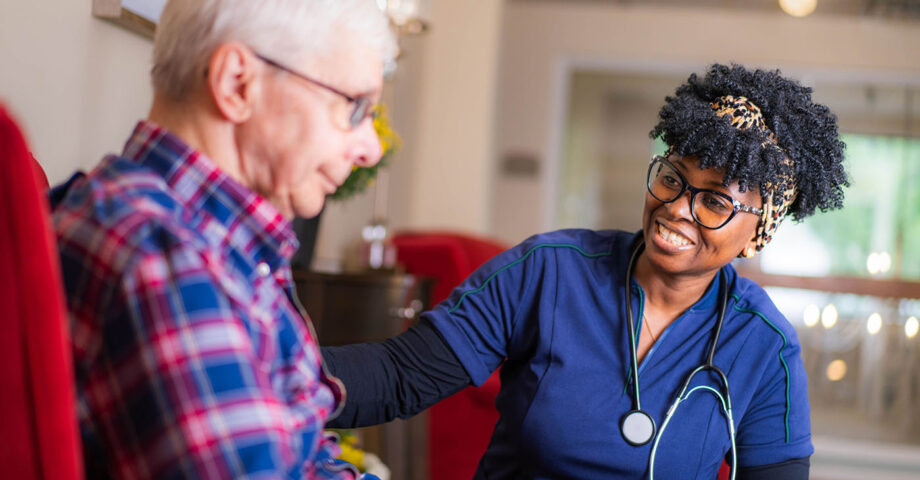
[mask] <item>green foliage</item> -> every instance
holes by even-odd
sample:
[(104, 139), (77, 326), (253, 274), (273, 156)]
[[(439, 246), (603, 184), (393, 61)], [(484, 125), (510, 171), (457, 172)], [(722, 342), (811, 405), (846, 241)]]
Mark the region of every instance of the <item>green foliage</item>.
[(361, 193), (365, 191), (369, 185), (373, 184), (378, 174), (379, 169), (385, 167), (392, 153), (386, 153), (379, 163), (371, 167), (359, 167), (355, 168), (343, 184), (332, 194), (328, 198), (335, 200), (343, 200)]

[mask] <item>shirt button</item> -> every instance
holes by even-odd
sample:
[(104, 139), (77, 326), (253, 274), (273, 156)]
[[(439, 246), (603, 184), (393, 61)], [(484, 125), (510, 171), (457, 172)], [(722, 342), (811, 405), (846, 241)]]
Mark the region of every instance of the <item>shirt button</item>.
[(257, 272), (260, 276), (265, 277), (269, 276), (271, 273), (271, 269), (269, 265), (265, 262), (259, 262), (256, 269)]

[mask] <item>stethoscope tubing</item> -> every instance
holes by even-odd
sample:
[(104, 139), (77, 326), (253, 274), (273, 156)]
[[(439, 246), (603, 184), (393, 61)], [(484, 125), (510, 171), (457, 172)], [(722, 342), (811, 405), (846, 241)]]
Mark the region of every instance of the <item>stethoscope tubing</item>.
[[(727, 377), (721, 369), (714, 364), (714, 357), (724, 320), (728, 299), (728, 289), (724, 272), (720, 269), (719, 288), (720, 292), (717, 322), (714, 328), (710, 347), (704, 364), (697, 366), (686, 378), (677, 397), (668, 410), (659, 432), (654, 432), (654, 421), (652, 420), (652, 436), (654, 440), (649, 461), (650, 480), (654, 478), (654, 461), (660, 439), (680, 403), (696, 391), (709, 391), (720, 400), (723, 411), (727, 418), (732, 451), (731, 480), (735, 479), (736, 467), (735, 433), (731, 400)], [(625, 298), (629, 337), (635, 410), (651, 418), (648, 414), (641, 410), (636, 338), (636, 331), (631, 302), (632, 295), (631, 291), (634, 267), (639, 256), (645, 248), (645, 241), (640, 239), (632, 251), (626, 273)], [(693, 377), (698, 373), (706, 370), (714, 372), (722, 381), (722, 393), (709, 386), (699, 386), (687, 392)], [(627, 442), (635, 446), (645, 445), (648, 441), (634, 443), (627, 437)]]

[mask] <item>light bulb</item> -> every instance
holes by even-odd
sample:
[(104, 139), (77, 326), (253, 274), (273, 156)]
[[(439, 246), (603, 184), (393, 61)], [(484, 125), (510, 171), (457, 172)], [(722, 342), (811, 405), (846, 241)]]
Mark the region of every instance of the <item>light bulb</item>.
[(882, 325), (882, 316), (878, 313), (873, 313), (868, 317), (867, 324), (867, 329), (869, 334), (873, 335), (877, 334), (880, 330)]
[(833, 327), (836, 323), (838, 318), (838, 313), (836, 307), (832, 304), (828, 304), (823, 310), (821, 314), (821, 322), (825, 329), (829, 329)]
[(795, 17), (804, 17), (812, 13), (816, 8), (817, 0), (779, 0), (780, 7), (788, 14)]

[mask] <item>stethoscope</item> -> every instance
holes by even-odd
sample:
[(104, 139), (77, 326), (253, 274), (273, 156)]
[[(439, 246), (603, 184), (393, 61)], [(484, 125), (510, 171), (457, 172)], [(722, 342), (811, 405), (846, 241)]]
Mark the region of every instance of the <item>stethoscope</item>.
[[(732, 453), (731, 480), (735, 479), (736, 452), (735, 447), (735, 433), (732, 415), (732, 409), (727, 377), (722, 370), (712, 363), (724, 319), (728, 298), (728, 290), (724, 273), (720, 270), (718, 319), (713, 331), (712, 339), (706, 362), (692, 370), (683, 383), (679, 394), (668, 410), (660, 431), (656, 434), (656, 425), (652, 417), (641, 408), (637, 357), (636, 332), (631, 303), (632, 274), (637, 260), (646, 245), (641, 239), (633, 249), (626, 272), (625, 295), (626, 312), (629, 329), (629, 340), (632, 369), (632, 374), (634, 409), (628, 412), (621, 418), (620, 425), (621, 432), (626, 442), (633, 446), (643, 446), (654, 439), (649, 462), (649, 478), (654, 478), (654, 461), (660, 439), (680, 403), (697, 391), (708, 391), (720, 400), (722, 410), (727, 418)], [(699, 385), (687, 392), (693, 378), (697, 373), (708, 370), (714, 372), (722, 381), (721, 391), (706, 385)]]

